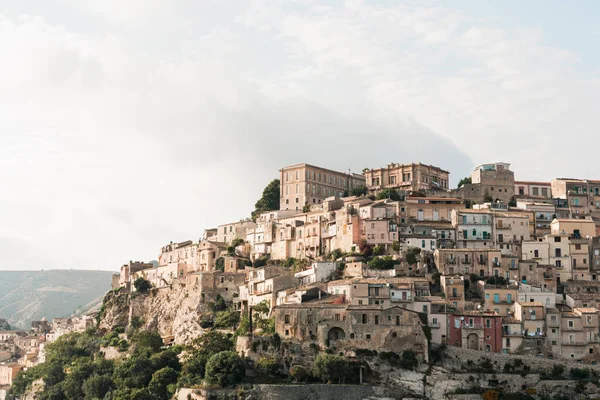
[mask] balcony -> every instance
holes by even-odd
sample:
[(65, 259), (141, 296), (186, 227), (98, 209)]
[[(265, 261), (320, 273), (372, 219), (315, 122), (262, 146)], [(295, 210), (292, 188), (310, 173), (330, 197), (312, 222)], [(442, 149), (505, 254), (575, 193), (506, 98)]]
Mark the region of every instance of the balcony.
[(469, 330), (479, 330), (484, 329), (484, 327), (483, 323), (475, 323), (472, 325), (468, 324), (464, 324), (462, 325), (462, 329)]
[(501, 267), (501, 263), (497, 261), (494, 261), (492, 264), (493, 267)]
[(470, 265), (472, 264), (472, 260), (463, 260), (465, 259), (461, 260), (461, 263), (464, 265)]
[(583, 328), (581, 327), (566, 327), (562, 328), (564, 332), (583, 332)]
[(503, 332), (503, 336), (515, 337), (519, 337), (523, 336), (522, 332), (518, 331), (512, 331), (504, 330)]
[(511, 224), (501, 224), (497, 223), (496, 226), (497, 229), (511, 229)]
[(430, 326), (430, 328), (434, 329), (438, 329), (440, 328), (440, 324), (438, 323), (432, 323)]
[(561, 345), (566, 346), (585, 346), (589, 343), (586, 341), (561, 341)]
[(543, 279), (546, 280), (553, 280), (554, 278), (554, 274), (550, 274), (544, 273), (543, 275)]
[(446, 259), (446, 264), (455, 265), (456, 263), (456, 259)]
[(557, 321), (553, 322), (548, 322), (547, 324), (548, 328), (560, 328), (560, 323)]

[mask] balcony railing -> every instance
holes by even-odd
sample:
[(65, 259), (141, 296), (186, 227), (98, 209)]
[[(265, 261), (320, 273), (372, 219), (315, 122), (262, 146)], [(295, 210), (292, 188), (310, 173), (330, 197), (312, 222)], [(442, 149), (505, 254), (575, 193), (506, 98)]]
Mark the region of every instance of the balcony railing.
[(582, 332), (583, 330), (583, 328), (581, 327), (565, 327), (564, 326), (563, 331), (568, 332)]
[(584, 346), (588, 344), (588, 342), (586, 341), (563, 341), (560, 343), (564, 346)]
[(483, 329), (484, 327), (483, 323), (475, 323), (471, 325), (469, 324), (464, 324), (462, 325), (462, 329), (471, 330), (476, 330)]
[(560, 323), (557, 321), (553, 322), (548, 322), (547, 324), (548, 328), (558, 328), (560, 327)]
[(511, 229), (511, 224), (496, 224), (496, 228), (499, 229)]

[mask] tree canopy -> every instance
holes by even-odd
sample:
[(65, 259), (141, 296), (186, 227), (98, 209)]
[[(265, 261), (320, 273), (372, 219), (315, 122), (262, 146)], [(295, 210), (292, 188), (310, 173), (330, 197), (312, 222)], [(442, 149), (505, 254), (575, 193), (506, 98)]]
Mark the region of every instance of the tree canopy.
[(457, 187), (459, 188), (466, 184), (471, 184), (472, 182), (472, 178), (470, 177), (464, 177), (466, 178), (462, 178), (458, 183)]
[(256, 219), (261, 213), (274, 210), (279, 210), (280, 204), (280, 181), (277, 179), (275, 179), (267, 185), (263, 191), (262, 196), (255, 204), (255, 209), (252, 213), (252, 218)]

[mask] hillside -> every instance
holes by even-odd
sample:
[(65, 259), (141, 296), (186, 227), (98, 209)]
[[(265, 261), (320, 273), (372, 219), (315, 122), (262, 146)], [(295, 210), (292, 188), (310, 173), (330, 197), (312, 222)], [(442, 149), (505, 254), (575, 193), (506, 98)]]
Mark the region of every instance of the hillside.
[(45, 317), (49, 319), (69, 316), (76, 312), (81, 313), (94, 307), (101, 302), (104, 295), (111, 287), (112, 271), (59, 270), (49, 270), (47, 271), (0, 271), (0, 318), (6, 319), (11, 326), (16, 328), (29, 329), (31, 321)]

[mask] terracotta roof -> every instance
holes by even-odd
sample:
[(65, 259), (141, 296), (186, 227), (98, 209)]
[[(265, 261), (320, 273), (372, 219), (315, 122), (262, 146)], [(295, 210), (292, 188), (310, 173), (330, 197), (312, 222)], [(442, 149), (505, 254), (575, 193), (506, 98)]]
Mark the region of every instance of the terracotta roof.
[(580, 318), (581, 316), (573, 312), (562, 312), (561, 315), (563, 317), (569, 317), (576, 318)]
[(517, 304), (519, 304), (523, 307), (544, 307), (544, 304), (540, 302), (517, 302)]
[(502, 319), (503, 323), (509, 324), (514, 323), (521, 323), (521, 321), (513, 317), (503, 317)]
[(475, 311), (464, 311), (459, 313), (457, 312), (453, 313), (453, 315), (460, 316), (499, 316), (498, 312), (487, 310), (479, 310)]
[(566, 296), (570, 297), (574, 300), (595, 300), (600, 301), (600, 293), (567, 293)]
[(556, 221), (561, 222), (578, 222), (595, 223), (591, 220), (583, 219), (568, 219), (563, 218), (559, 219), (554, 219), (552, 222)]
[(600, 311), (596, 308), (590, 307), (586, 308), (576, 308), (573, 310), (584, 314), (593, 313), (597, 313)]

